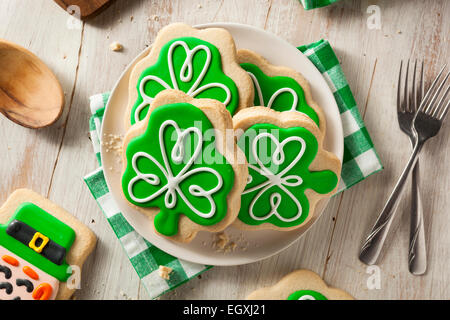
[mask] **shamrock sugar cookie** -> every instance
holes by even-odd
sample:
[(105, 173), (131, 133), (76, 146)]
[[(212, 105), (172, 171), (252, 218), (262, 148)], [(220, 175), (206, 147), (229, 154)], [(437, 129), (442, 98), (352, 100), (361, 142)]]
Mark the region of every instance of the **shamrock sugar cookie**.
[(218, 28), (211, 28), (199, 30), (184, 24), (176, 23), (163, 28), (158, 34), (149, 54), (135, 66), (130, 76), (129, 91), (129, 99), (126, 117), (126, 128), (144, 119), (155, 96), (160, 92), (166, 89), (176, 89), (182, 91), (195, 98), (209, 98), (217, 100), (225, 104), (228, 111), (232, 114), (245, 107), (252, 106), (253, 98), (253, 86), (250, 78), (237, 62), (237, 55), (234, 41), (230, 33), (224, 29)]
[(287, 67), (271, 65), (268, 61), (258, 54), (245, 48), (238, 51), (238, 60), (242, 68), (248, 72), (252, 79), (254, 87), (254, 106), (264, 106), (280, 112), (285, 111), (297, 111), (303, 113), (314, 121), (319, 127), (324, 135), (326, 128), (326, 122), (324, 114), (321, 108), (313, 101), (309, 84), (300, 73)]
[(246, 187), (242, 194), (240, 211), (235, 225), (242, 229), (273, 229), (283, 231), (287, 231), (298, 228), (306, 223), (313, 217), (316, 204), (322, 198), (331, 196), (336, 190), (340, 176), (341, 164), (338, 158), (333, 154), (322, 149), (323, 135), (312, 120), (300, 113), (291, 111), (280, 112), (264, 107), (252, 107), (241, 111), (232, 118), (238, 139), (238, 145), (244, 152), (248, 162), (249, 174)]
[(308, 270), (297, 270), (283, 277), (278, 283), (271, 287), (268, 287), (257, 290), (250, 294), (247, 298), (249, 300), (355, 300), (352, 296), (346, 292), (339, 289), (329, 287), (316, 273)]
[(234, 221), (239, 211), (241, 193), (245, 186), (248, 173), (245, 157), (237, 147), (234, 139), (231, 116), (223, 104), (213, 99), (194, 99), (180, 91), (166, 90), (157, 95), (150, 108), (146, 119), (135, 125), (127, 132), (124, 141), (122, 189), (126, 199), (134, 206), (152, 220), (156, 231), (160, 234), (176, 241), (190, 242), (200, 230), (215, 232), (221, 231)]
[(81, 268), (84, 262), (95, 246), (96, 238), (92, 231), (66, 211), (42, 196), (30, 190), (20, 189), (12, 193), (0, 210), (0, 300), (62, 300), (70, 298), (81, 279)]

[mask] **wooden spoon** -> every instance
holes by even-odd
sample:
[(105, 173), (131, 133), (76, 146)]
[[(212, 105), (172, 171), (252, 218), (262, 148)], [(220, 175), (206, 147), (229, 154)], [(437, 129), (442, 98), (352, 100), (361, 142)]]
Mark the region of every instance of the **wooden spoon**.
[(0, 112), (14, 122), (25, 127), (32, 128), (40, 128), (48, 126), (54, 123), (60, 116), (62, 112), (64, 104), (64, 94), (61, 86), (57, 78), (47, 66), (34, 54), (22, 47), (13, 43), (0, 39)]

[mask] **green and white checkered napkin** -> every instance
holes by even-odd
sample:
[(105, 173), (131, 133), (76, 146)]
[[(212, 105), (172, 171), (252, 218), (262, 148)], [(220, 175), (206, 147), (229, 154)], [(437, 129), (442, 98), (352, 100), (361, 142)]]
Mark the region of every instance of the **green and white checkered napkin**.
[[(137, 233), (120, 212), (107, 187), (102, 167), (83, 178), (118, 238), (143, 284), (148, 291), (151, 298), (155, 298), (190, 280), (211, 267), (193, 263), (178, 259), (164, 252), (151, 244)], [(322, 40), (299, 48), (316, 66), (323, 75), (333, 92), (340, 110), (344, 133), (344, 154), (341, 183), (339, 187), (339, 191), (346, 189), (383, 168), (377, 155), (370, 137), (363, 122), (348, 84), (337, 59), (331, 47), (327, 41)], [(90, 98), (90, 104), (92, 115), (90, 122), (90, 133), (96, 156), (101, 167), (100, 148), (100, 130), (105, 106), (109, 97), (109, 93), (95, 95)], [(158, 271), (160, 265), (171, 267), (174, 271), (170, 274), (170, 279), (166, 280), (160, 277)]]
[(336, 2), (340, 0), (300, 0), (306, 10), (308, 10), (312, 9), (326, 6)]

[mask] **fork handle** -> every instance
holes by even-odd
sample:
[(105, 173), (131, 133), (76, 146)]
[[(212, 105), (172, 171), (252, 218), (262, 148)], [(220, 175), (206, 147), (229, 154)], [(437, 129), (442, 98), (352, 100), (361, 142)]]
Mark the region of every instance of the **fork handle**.
[(419, 162), (417, 161), (412, 173), (412, 196), (411, 211), (410, 234), (410, 239), (408, 255), (408, 264), (410, 273), (417, 275), (421, 275), (425, 273), (427, 268), (426, 245), (423, 212), (422, 202), (419, 185), (420, 180), (419, 173)]
[(411, 155), (403, 171), (388, 200), (366, 239), (362, 247), (359, 259), (364, 263), (370, 265), (375, 264), (378, 258), (389, 230), (397, 208), (400, 201), (400, 197), (404, 189), (405, 184), (409, 175), (417, 160), (423, 144), (418, 142), (414, 147)]

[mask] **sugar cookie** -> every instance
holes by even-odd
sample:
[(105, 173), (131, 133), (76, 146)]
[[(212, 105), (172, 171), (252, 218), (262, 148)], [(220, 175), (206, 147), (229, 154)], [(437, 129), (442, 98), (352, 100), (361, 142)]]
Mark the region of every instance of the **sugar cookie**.
[(225, 104), (228, 111), (232, 114), (246, 107), (252, 106), (253, 98), (253, 84), (248, 74), (237, 64), (237, 55), (234, 41), (230, 33), (224, 29), (218, 28), (210, 28), (199, 30), (182, 23), (174, 23), (160, 30), (152, 46), (150, 53), (137, 64), (132, 71), (129, 84), (129, 100), (125, 120), (127, 129), (133, 124), (144, 119), (149, 107), (157, 93), (167, 89), (178, 89), (195, 98), (210, 98), (215, 99)]
[(215, 232), (221, 231), (231, 224), (239, 212), (241, 193), (245, 186), (248, 173), (247, 165), (242, 152), (237, 148), (233, 134), (232, 119), (230, 114), (222, 103), (211, 99), (195, 99), (180, 91), (166, 90), (156, 96), (145, 119), (132, 127), (125, 136), (123, 150), (122, 191), (129, 203), (133, 205), (152, 220), (156, 231), (160, 234), (176, 241), (190, 242), (200, 230)]
[(93, 249), (96, 243), (96, 237), (91, 230), (66, 211), (49, 200), (30, 190), (20, 189), (12, 193), (0, 209), (0, 300), (60, 300), (69, 299), (74, 292), (77, 281), (81, 279), (81, 269), (84, 262)]
[(316, 273), (308, 270), (297, 270), (283, 277), (278, 283), (271, 287), (268, 287), (257, 290), (250, 294), (247, 298), (249, 300), (355, 300), (352, 296), (346, 292), (339, 289), (329, 287)]
[(282, 66), (275, 66), (271, 64), (264, 58), (260, 55), (252, 51), (245, 49), (240, 49), (238, 52), (238, 60), (242, 68), (247, 71), (253, 80), (254, 88), (254, 106), (264, 106), (277, 111), (297, 111), (303, 113), (314, 121), (319, 127), (323, 135), (326, 130), (326, 123), (324, 114), (322, 110), (313, 99), (309, 84), (300, 73), (290, 68)]
[(242, 194), (240, 211), (235, 223), (237, 227), (244, 229), (274, 229), (282, 231), (287, 231), (298, 228), (306, 223), (313, 217), (316, 204), (322, 198), (331, 196), (337, 188), (341, 169), (341, 163), (335, 155), (322, 149), (323, 135), (312, 120), (300, 113), (293, 111), (280, 112), (264, 107), (245, 108), (233, 117), (233, 122), (238, 140), (238, 146), (243, 150), (248, 162), (249, 172), (247, 184)]

